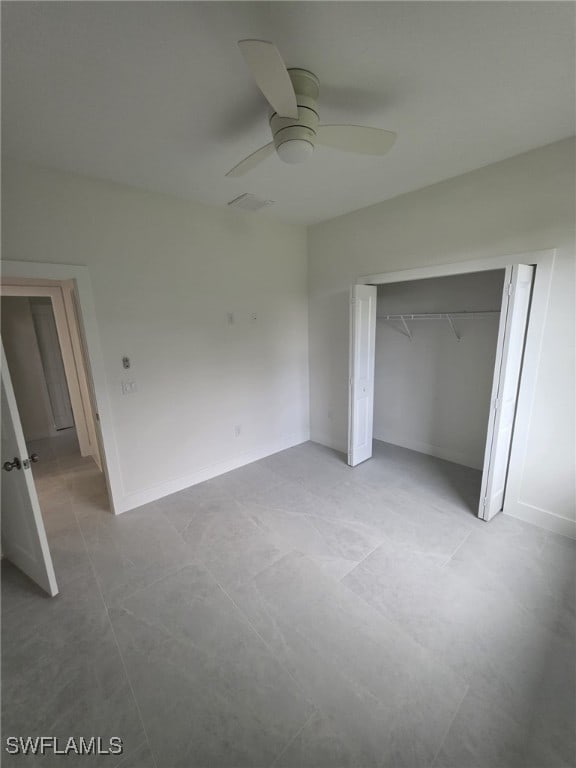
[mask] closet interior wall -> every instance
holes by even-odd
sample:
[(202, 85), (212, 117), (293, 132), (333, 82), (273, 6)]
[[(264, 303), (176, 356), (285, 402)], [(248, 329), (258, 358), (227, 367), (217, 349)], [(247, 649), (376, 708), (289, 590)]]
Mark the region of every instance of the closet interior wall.
[[(491, 271), (378, 286), (375, 371), (374, 438), (482, 470), (486, 436), (504, 277), (504, 270)], [(385, 315), (434, 315), (451, 313), (456, 317), (428, 318), (415, 319), (405, 318), (384, 319)], [(479, 313), (466, 318), (460, 313)]]

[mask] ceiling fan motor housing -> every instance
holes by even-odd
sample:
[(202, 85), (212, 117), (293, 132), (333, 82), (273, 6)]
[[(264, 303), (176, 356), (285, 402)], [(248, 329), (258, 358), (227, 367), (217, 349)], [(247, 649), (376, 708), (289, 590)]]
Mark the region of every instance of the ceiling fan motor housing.
[(310, 150), (314, 148), (319, 117), (317, 103), (319, 92), (319, 80), (314, 74), (306, 70), (294, 68), (288, 70), (296, 95), (298, 110), (298, 118), (283, 117), (274, 112), (270, 115), (269, 121), (276, 150), (283, 144), (294, 141), (298, 142), (303, 141), (311, 145)]

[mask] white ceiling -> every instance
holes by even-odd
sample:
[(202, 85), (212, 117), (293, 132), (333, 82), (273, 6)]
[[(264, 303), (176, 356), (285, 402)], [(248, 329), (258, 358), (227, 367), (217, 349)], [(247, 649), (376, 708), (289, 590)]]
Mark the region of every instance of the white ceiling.
[[(272, 209), (256, 214), (305, 223), (318, 222), (575, 134), (575, 76), (574, 3), (568, 2), (11, 2), (2, 4), (3, 150), (9, 156), (221, 206), (245, 191), (276, 201)], [(223, 174), (245, 156), (270, 140), (265, 102), (250, 77), (235, 41), (251, 36), (276, 42), (288, 66), (304, 67), (319, 75), (321, 121), (372, 125), (399, 132), (397, 143), (387, 157), (375, 159), (319, 148), (306, 166), (288, 166), (274, 156), (242, 179), (226, 179)]]

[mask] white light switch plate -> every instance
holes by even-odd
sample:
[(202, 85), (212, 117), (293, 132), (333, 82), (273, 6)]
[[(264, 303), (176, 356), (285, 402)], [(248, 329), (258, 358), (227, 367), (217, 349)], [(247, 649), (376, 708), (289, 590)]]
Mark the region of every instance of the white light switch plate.
[(135, 393), (137, 390), (137, 386), (135, 381), (122, 381), (122, 393), (125, 395)]

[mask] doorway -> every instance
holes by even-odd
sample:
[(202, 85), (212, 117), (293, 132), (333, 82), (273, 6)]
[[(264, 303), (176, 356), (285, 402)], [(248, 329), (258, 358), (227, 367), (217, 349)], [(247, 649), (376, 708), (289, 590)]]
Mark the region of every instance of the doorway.
[[(547, 304), (554, 252), (541, 252), (505, 259), (492, 259), (363, 277), (352, 287), (350, 321), (349, 446), (348, 463), (353, 466), (371, 457), (374, 421), (374, 382), (376, 363), (376, 341), (377, 313), (386, 323), (393, 323), (409, 344), (422, 314), (437, 315), (435, 322), (442, 322), (457, 344), (460, 334), (456, 320), (464, 321), (466, 308), (453, 306), (433, 313), (419, 313), (416, 307), (412, 312), (378, 311), (378, 290), (385, 286), (453, 275), (463, 275), (500, 269), (506, 272), (500, 307), (484, 307), (485, 312), (499, 309), (500, 315), (490, 397), (486, 417), (485, 440), (482, 463), (482, 483), (478, 516), (487, 521), (501, 511), (526, 519), (518, 496), (525, 445), (523, 441), (530, 418), (530, 408), (539, 357), (543, 325)], [(461, 318), (456, 318), (456, 309), (464, 310)]]
[(51, 595), (58, 593), (55, 576), (60, 584), (75, 576), (74, 553), (80, 543), (62, 539), (63, 517), (78, 514), (87, 505), (111, 512), (109, 487), (106, 481), (92, 378), (78, 313), (74, 281), (3, 279), (1, 284), (3, 360), (2, 387), (5, 422), (11, 427), (3, 431), (3, 468), (11, 474), (2, 479), (4, 510), (2, 531), (4, 555)]
[[(409, 450), (399, 453), (405, 460), (406, 465), (423, 463), (414, 453), (424, 454), (441, 460), (428, 462), (430, 487), (445, 485), (447, 497), (461, 497), (463, 506), (476, 514), (480, 493), (480, 484), (487, 433), (493, 375), (495, 365), (504, 270), (378, 285), (375, 353), (373, 437), (375, 441)], [(455, 488), (461, 476), (468, 479), (466, 493)], [(467, 473), (457, 471), (457, 466), (469, 468)]]

